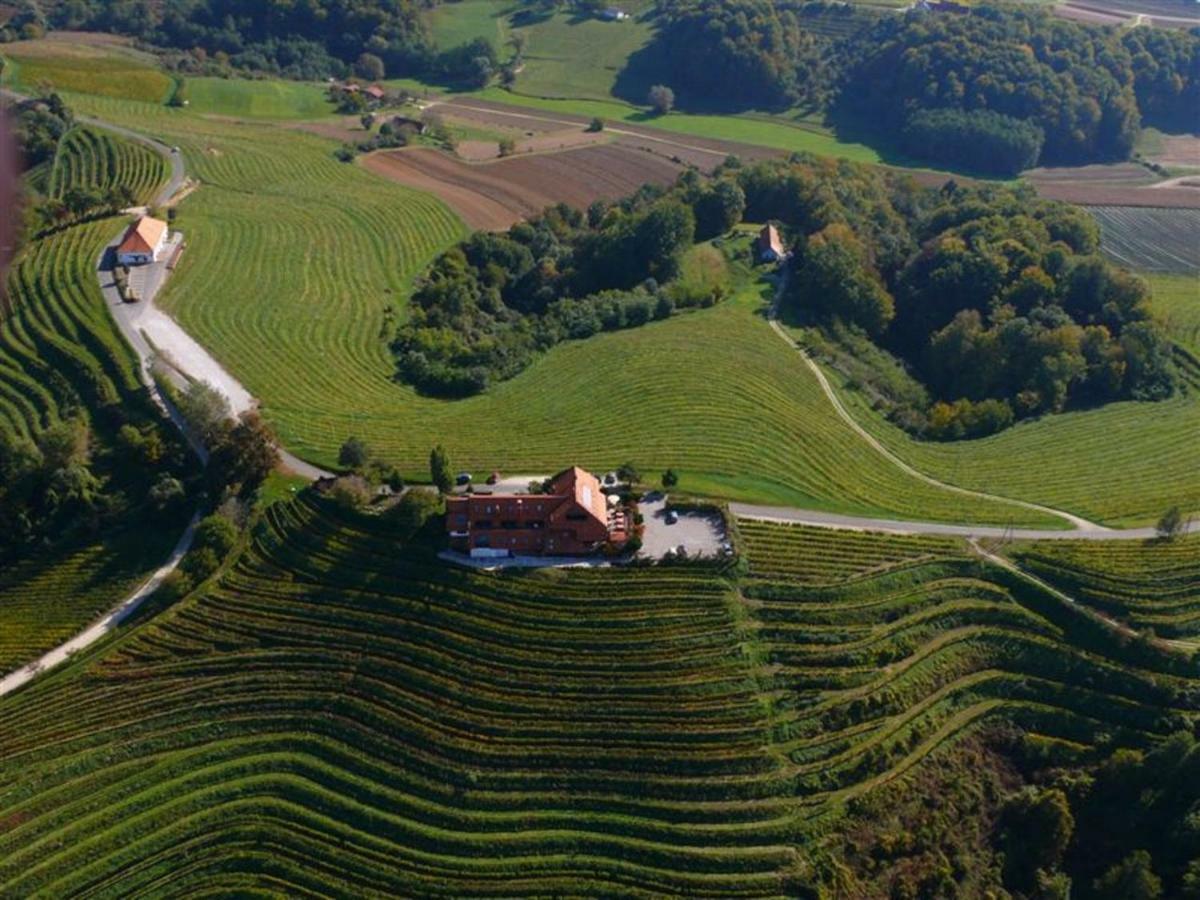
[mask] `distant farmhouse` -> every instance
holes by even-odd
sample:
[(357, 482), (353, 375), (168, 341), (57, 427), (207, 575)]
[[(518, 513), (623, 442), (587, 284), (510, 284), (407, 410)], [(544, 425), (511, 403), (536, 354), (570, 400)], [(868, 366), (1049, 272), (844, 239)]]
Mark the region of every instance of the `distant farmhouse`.
[(596, 476), (578, 467), (572, 467), (561, 472), (549, 481), (547, 492), (542, 494), (493, 494), (484, 492), (452, 497), (447, 500), (446, 523), (450, 549), (478, 558), (537, 555), (578, 556), (596, 553), (609, 544), (623, 546), (632, 535), (625, 511), (610, 504)]
[(760, 232), (756, 241), (756, 246), (759, 259), (764, 262), (777, 262), (783, 260), (787, 255), (786, 248), (778, 230), (773, 224), (767, 224)]
[(623, 21), (630, 18), (629, 13), (617, 7), (608, 7), (601, 11), (601, 18), (606, 21)]
[(168, 226), (166, 222), (144, 215), (131, 225), (117, 248), (117, 262), (123, 266), (132, 266), (148, 264), (157, 261), (167, 243), (168, 235)]

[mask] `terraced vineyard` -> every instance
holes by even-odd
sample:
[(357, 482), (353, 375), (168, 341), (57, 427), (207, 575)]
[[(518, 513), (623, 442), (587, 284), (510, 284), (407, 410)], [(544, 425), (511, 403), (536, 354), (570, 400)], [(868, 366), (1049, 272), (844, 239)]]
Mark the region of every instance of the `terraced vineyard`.
[(1103, 547), (1085, 542), (1047, 542), (1019, 545), (1008, 553), (1022, 566), (1077, 599), (1128, 623), (1137, 630), (1151, 629), (1164, 637), (1194, 637), (1200, 634), (1200, 537), (1194, 536), (1173, 541), (1123, 542)]
[[(821, 836), (849, 799), (909, 773), (988, 725), (1009, 720), (1082, 751), (1104, 730), (1125, 746), (1144, 746), (1191, 715), (1173, 707), (1189, 681), (1129, 665), (1118, 648), (1080, 634), (1062, 608), (961, 557), (886, 568), (889, 561), (924, 556), (926, 541), (887, 541), (873, 558), (863, 536), (813, 535), (812, 554), (843, 550), (875, 572), (842, 585), (805, 586), (770, 569), (771, 579), (696, 568), (485, 574), (445, 567), (419, 546), (403, 548), (379, 520), (347, 518), (308, 496), (270, 510), (249, 548), (214, 588), (180, 603), (62, 673), (0, 703), (0, 895), (119, 895), (272, 889), (287, 894), (582, 895), (794, 896), (821, 877), (830, 847)], [(824, 580), (837, 581), (844, 568), (834, 559)]]
[[(30, 438), (67, 416), (81, 415), (101, 423), (115, 416), (119, 405), (132, 422), (147, 414), (132, 354), (120, 338), (99, 294), (94, 271), (96, 257), (120, 224), (111, 219), (73, 228), (31, 244), (19, 258), (8, 282), (13, 313), (0, 316), (0, 430)], [(39, 553), (27, 563), (7, 568), (0, 576), (0, 673), (4, 673), (59, 643), (112, 603), (149, 570), (159, 566), (184, 526), (170, 522), (135, 537), (121, 533), (106, 534), (91, 545)], [(94, 453), (107, 452), (102, 445)]]
[(166, 164), (161, 155), (150, 148), (89, 127), (77, 127), (64, 137), (49, 173), (46, 188), (48, 196), (59, 198), (71, 187), (82, 187), (102, 191), (121, 185), (129, 187), (139, 205), (149, 204), (167, 177)]
[(805, 526), (772, 524), (747, 519), (738, 521), (738, 530), (746, 543), (752, 575), (766, 577), (781, 577), (805, 583), (831, 584), (870, 575), (883, 568), (891, 569), (963, 555), (963, 542), (954, 538), (933, 536), (915, 537), (825, 529)]

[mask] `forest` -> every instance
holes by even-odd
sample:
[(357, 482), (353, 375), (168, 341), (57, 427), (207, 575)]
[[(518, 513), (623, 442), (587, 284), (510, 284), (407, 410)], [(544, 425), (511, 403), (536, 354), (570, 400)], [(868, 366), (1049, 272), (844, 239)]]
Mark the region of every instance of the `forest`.
[(675, 89), (682, 109), (717, 104), (778, 111), (797, 106), (825, 110), (839, 127), (869, 134), (918, 158), (992, 174), (1012, 174), (1037, 164), (1072, 164), (1128, 159), (1142, 123), (1173, 130), (1200, 131), (1200, 35), (1146, 28), (1120, 30), (1079, 25), (1041, 11), (983, 6), (961, 14), (929, 11), (864, 19), (844, 36), (827, 37), (804, 30), (805, 16), (820, 4), (773, 4), (760, 0), (681, 0), (666, 6), (652, 52), (665, 66), (661, 78)]

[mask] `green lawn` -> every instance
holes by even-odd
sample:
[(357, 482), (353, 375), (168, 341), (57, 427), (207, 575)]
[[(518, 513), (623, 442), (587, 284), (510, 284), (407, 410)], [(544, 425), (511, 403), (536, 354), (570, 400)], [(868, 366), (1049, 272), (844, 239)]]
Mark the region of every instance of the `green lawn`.
[(305, 119), (318, 118), (333, 113), (335, 107), (327, 98), (324, 86), (312, 83), (271, 80), (226, 79), (207, 77), (190, 79), (186, 82), (185, 95), (189, 102), (189, 110), (195, 113), (250, 118), (275, 119)]
[(37, 92), (46, 87), (61, 92), (69, 91), (157, 103), (165, 102), (174, 90), (175, 81), (159, 68), (154, 57), (123, 46), (42, 39), (17, 42), (0, 47), (0, 54), (6, 61), (2, 83), (18, 91)]

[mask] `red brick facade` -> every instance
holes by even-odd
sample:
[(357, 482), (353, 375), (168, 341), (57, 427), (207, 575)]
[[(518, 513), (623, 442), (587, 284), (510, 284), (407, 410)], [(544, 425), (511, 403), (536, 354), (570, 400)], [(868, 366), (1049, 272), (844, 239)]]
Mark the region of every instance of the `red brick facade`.
[(446, 528), (451, 549), (479, 556), (496, 555), (585, 555), (596, 552), (610, 540), (622, 544), (628, 535), (623, 513), (610, 510), (597, 478), (584, 470), (574, 467), (560, 473), (551, 480), (549, 492), (542, 494), (493, 494), (482, 491), (447, 499)]

